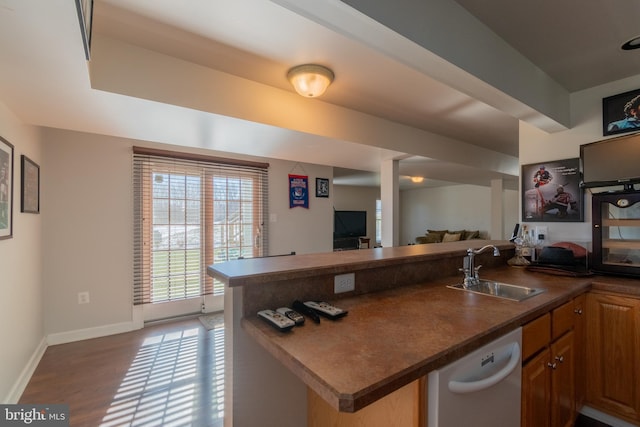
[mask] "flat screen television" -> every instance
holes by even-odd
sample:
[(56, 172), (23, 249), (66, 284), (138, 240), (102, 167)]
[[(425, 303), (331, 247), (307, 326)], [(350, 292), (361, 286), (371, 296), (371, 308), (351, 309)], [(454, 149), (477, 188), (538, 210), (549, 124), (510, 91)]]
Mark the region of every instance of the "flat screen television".
[(586, 188), (622, 185), (625, 192), (634, 190), (633, 184), (640, 183), (640, 132), (629, 136), (625, 136), (582, 145), (580, 147), (581, 187)]
[(366, 230), (366, 211), (340, 211), (336, 210), (334, 213), (334, 238), (355, 237), (362, 237), (367, 235)]

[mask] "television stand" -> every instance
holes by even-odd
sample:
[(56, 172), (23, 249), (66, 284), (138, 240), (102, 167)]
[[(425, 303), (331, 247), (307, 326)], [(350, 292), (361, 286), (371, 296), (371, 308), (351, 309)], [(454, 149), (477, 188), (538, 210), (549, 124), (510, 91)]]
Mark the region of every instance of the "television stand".
[(359, 237), (342, 237), (340, 238), (334, 238), (333, 243), (333, 250), (335, 251), (348, 250), (352, 250), (359, 249), (360, 245), (360, 241)]

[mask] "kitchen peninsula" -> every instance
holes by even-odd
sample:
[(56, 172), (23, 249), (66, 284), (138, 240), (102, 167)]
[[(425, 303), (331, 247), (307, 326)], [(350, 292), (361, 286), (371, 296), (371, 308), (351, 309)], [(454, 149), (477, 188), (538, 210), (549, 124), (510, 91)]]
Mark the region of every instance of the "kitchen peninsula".
[[(547, 289), (543, 294), (517, 302), (446, 288), (462, 279), (459, 269), (470, 242), (454, 242), (435, 245), (416, 245), (342, 252), (237, 260), (208, 267), (209, 274), (227, 285), (225, 300), (226, 348), (233, 349), (226, 356), (226, 416), (236, 426), (255, 425), (307, 425), (307, 392), (318, 396), (337, 412), (353, 413), (419, 380), (429, 373), (582, 294), (590, 287), (592, 278), (552, 276), (507, 266), (506, 261), (513, 256), (514, 248), (510, 242), (474, 240), (474, 249), (491, 243), (500, 249), (501, 255), (494, 258), (490, 252), (477, 256), (476, 265), (482, 264), (481, 276), (503, 282)], [(335, 321), (323, 319), (318, 325), (307, 319), (304, 326), (282, 333), (269, 326), (256, 315), (259, 310), (287, 306), (295, 300), (324, 300), (349, 311), (348, 317)], [(355, 273), (355, 291), (340, 294), (333, 293), (334, 275)]]

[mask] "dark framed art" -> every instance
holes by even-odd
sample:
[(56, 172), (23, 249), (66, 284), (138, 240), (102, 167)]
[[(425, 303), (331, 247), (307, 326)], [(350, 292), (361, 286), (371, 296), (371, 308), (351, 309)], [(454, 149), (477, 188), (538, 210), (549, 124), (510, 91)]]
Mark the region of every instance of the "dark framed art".
[(327, 198), (329, 197), (329, 179), (323, 178), (316, 178), (316, 197), (320, 197)]
[(584, 222), (583, 190), (580, 186), (579, 158), (571, 158), (573, 159), (557, 160), (527, 165), (522, 165), (521, 171), (522, 187), (522, 222)]
[(26, 213), (39, 213), (40, 187), (40, 169), (38, 165), (26, 156), (22, 154), (21, 159), (21, 212)]
[(640, 89), (630, 91), (605, 98), (604, 97), (602, 103), (603, 119), (603, 136), (640, 131)]
[(13, 214), (13, 156), (14, 146), (0, 136), (0, 239), (12, 238)]

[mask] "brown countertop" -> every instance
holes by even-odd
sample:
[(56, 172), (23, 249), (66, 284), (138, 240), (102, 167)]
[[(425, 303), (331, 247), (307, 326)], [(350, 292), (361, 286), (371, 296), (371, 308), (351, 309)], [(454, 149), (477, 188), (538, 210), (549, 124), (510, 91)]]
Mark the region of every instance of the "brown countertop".
[(593, 278), (575, 278), (528, 272), (519, 268), (501, 267), (485, 271), (482, 277), (526, 286), (547, 288), (547, 292), (521, 302), (517, 302), (450, 289), (445, 286), (458, 278), (451, 278), (341, 299), (337, 305), (350, 311), (348, 316), (337, 321), (323, 320), (318, 325), (308, 319), (304, 326), (295, 328), (286, 334), (277, 331), (256, 317), (249, 316), (242, 321), (243, 328), (272, 354), (335, 408), (345, 412), (354, 412), (378, 399), (481, 346), (588, 290)]
[(638, 298), (640, 297), (640, 279), (636, 279), (627, 277), (597, 276), (591, 280), (591, 289), (595, 291), (601, 291), (609, 293), (615, 293), (627, 296)]
[(313, 277), (325, 274), (338, 274), (368, 269), (374, 266), (378, 268), (433, 261), (448, 258), (455, 258), (457, 263), (461, 265), (462, 258), (466, 253), (467, 248), (472, 247), (476, 248), (488, 244), (496, 245), (502, 250), (513, 250), (514, 245), (506, 241), (488, 240), (467, 240), (462, 241), (432, 244), (410, 245), (406, 246), (307, 254), (301, 254), (293, 256), (274, 256), (263, 258), (252, 258), (230, 261), (209, 266), (207, 271), (210, 276), (220, 280), (231, 287), (257, 285), (278, 281)]

